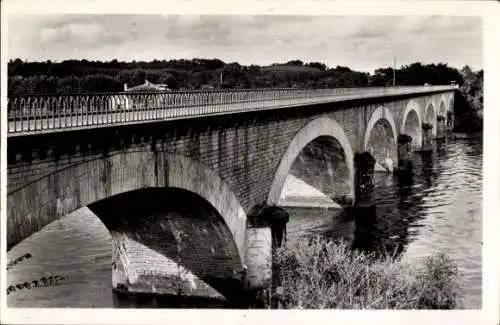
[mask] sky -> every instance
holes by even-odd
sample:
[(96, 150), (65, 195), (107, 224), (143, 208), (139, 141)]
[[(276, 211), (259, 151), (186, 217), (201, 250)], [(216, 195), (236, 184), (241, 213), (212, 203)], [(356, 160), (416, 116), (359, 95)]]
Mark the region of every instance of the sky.
[(218, 58), (226, 62), (265, 65), (297, 59), (307, 62), (320, 61), (331, 67), (339, 65), (360, 71), (371, 72), (376, 68), (392, 66), (395, 57), (398, 67), (412, 62), (433, 63), (441, 62), (457, 68), (469, 65), (475, 70), (483, 68), (482, 19), (475, 17), (439, 16), (355, 16), (211, 15), (115, 15), (104, 14), (72, 15), (68, 14), (48, 15), (13, 15), (8, 15), (8, 57), (32, 61), (59, 61), (70, 59), (137, 61), (201, 58)]

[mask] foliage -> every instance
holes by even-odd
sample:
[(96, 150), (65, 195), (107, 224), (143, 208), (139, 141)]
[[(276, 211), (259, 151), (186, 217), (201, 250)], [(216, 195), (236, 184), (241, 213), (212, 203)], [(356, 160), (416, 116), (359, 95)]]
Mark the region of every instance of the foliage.
[[(277, 63), (264, 67), (255, 65), (243, 66), (235, 62), (226, 63), (218, 59), (203, 59), (196, 58), (189, 60), (156, 60), (149, 62), (121, 62), (114, 60), (107, 62), (80, 60), (68, 60), (60, 62), (25, 62), (19, 59), (8, 62), (8, 94), (76, 92), (103, 92), (122, 91), (125, 83), (130, 87), (142, 84), (146, 78), (153, 83), (167, 84), (170, 89), (251, 88), (285, 88), (289, 87), (306, 88), (359, 87), (370, 86), (384, 86), (392, 84), (392, 68), (377, 69), (374, 75), (363, 72), (355, 71), (343, 66), (329, 67), (319, 61), (306, 63), (300, 60), (292, 60), (285, 63)], [(398, 85), (448, 84), (453, 80), (461, 85), (463, 80), (459, 71), (444, 64), (423, 65), (419, 62), (396, 70), (396, 81)]]
[[(450, 67), (446, 64), (441, 63), (424, 65), (418, 62), (408, 65), (403, 66), (399, 69), (396, 69), (396, 85), (423, 85), (427, 83), (433, 85), (440, 85), (449, 84), (453, 81), (460, 85), (464, 82), (460, 73), (456, 68)], [(370, 85), (375, 86), (388, 86), (392, 85), (393, 75), (394, 68), (381, 68), (376, 70), (370, 81)]]
[(451, 309), (459, 308), (462, 290), (458, 283), (458, 271), (453, 262), (445, 255), (441, 253), (426, 258), (421, 265), (416, 267), (387, 255), (382, 258), (351, 250), (345, 243), (335, 243), (315, 236), (310, 242), (302, 241), (293, 247), (283, 247), (276, 252), (275, 261), (279, 286), (273, 293), (273, 300), (278, 302), (277, 308), (324, 309), (338, 308), (365, 309)]
[(483, 70), (473, 72), (469, 66), (465, 66), (461, 71), (463, 82), (459, 89), (460, 90), (455, 97), (455, 131), (461, 132), (466, 131), (478, 131), (482, 130), (483, 118), (483, 112), (484, 106), (483, 101), (484, 79)]
[(464, 81), (459, 91), (463, 94), (467, 101), (475, 112), (482, 112), (483, 108), (483, 94), (484, 84), (483, 86), (484, 79), (483, 74), (483, 70), (475, 72), (472, 71), (469, 66), (465, 66), (461, 71), (462, 76)]

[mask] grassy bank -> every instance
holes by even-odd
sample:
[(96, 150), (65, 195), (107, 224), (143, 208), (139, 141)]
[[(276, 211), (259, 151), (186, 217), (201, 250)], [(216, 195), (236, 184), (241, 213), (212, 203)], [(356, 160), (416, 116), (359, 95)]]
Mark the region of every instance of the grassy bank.
[(275, 255), (275, 274), (277, 283), (272, 295), (273, 308), (290, 309), (294, 308), (315, 309), (332, 308), (355, 309), (448, 309), (460, 308), (461, 289), (458, 283), (457, 268), (445, 254), (438, 254), (428, 257), (419, 265), (411, 265), (388, 256), (382, 258), (353, 251), (345, 244), (331, 242), (318, 237), (298, 243), (295, 247), (285, 247), (278, 250)]

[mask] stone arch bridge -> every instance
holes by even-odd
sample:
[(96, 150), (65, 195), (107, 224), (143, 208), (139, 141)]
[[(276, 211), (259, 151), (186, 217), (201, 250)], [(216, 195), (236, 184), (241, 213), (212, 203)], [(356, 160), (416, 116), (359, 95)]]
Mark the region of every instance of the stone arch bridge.
[[(413, 149), (419, 150), (452, 126), (455, 86), (427, 86), (390, 88), (241, 90), (196, 92), (45, 95), (38, 95), (9, 98), (8, 150), (7, 243), (10, 248), (58, 218), (87, 205), (110, 231), (113, 241), (113, 288), (118, 291), (215, 296), (228, 298), (238, 295), (241, 289), (261, 287), (270, 280), (271, 231), (269, 222), (252, 212), (258, 206), (280, 204), (287, 175), (309, 164), (318, 164), (326, 172), (320, 176), (301, 173), (304, 180), (332, 198), (348, 202), (355, 200), (355, 153), (369, 152), (375, 157), (378, 166), (389, 171), (397, 170), (403, 155), (398, 148), (398, 137), (403, 134), (411, 136)], [(140, 105), (115, 105), (123, 101)]]

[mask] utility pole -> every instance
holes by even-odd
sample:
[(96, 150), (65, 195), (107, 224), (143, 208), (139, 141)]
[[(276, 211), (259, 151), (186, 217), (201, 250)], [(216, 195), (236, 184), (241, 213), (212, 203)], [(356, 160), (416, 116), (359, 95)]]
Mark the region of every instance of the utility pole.
[(395, 77), (396, 71), (396, 58), (394, 57), (393, 75), (393, 87), (397, 86), (396, 85), (396, 81)]

